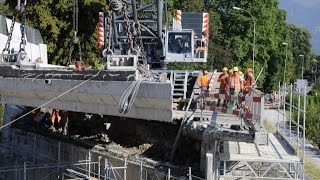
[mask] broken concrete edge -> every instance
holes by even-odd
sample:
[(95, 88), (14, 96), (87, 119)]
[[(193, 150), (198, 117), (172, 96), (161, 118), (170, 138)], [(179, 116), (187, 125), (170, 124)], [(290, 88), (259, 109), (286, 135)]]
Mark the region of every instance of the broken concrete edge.
[(184, 166), (180, 166), (182, 165), (177, 166), (168, 162), (160, 161), (156, 161), (150, 158), (148, 158), (142, 155), (137, 154), (127, 155), (126, 152), (113, 149), (107, 146), (105, 147), (97, 145), (91, 146), (93, 145), (88, 144), (88, 141), (84, 141), (52, 132), (49, 132), (50, 136), (50, 137), (44, 136), (46, 135), (42, 132), (36, 132), (23, 129), (19, 127), (14, 127), (14, 132), (19, 134), (22, 135), (28, 133), (32, 133), (47, 139), (49, 138), (49, 139), (53, 138), (55, 140), (60, 141), (67, 144), (71, 144), (75, 146), (80, 146), (78, 147), (84, 148), (101, 155), (101, 156), (110, 157), (114, 159), (116, 159), (120, 161), (125, 162), (125, 158), (130, 164), (140, 166), (141, 163), (143, 163), (143, 166), (147, 168), (152, 169), (159, 171), (166, 174), (168, 169), (175, 170), (173, 169), (179, 170), (184, 169), (186, 170), (190, 167)]
[(206, 124), (200, 122), (192, 121), (188, 121), (184, 126), (182, 130), (184, 136), (187, 136), (196, 140), (202, 141), (204, 143), (213, 143), (218, 140), (225, 141), (234, 141), (252, 143), (254, 142), (254, 136), (248, 132), (242, 131), (237, 131), (225, 128), (223, 128), (216, 126), (210, 126)]

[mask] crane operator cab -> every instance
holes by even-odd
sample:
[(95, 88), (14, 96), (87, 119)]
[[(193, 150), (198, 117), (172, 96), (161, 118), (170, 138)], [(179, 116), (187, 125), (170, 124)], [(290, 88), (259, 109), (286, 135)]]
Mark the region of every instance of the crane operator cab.
[(198, 38), (198, 37), (194, 32), (193, 30), (184, 30), (182, 31), (168, 31), (167, 35), (166, 46), (165, 44), (166, 50), (166, 57), (165, 61), (168, 62), (206, 62), (208, 52), (207, 49), (207, 44), (206, 40), (202, 38)]
[(182, 12), (177, 9), (175, 18), (173, 21), (173, 26), (172, 30), (166, 30), (165, 51), (165, 63), (176, 62), (206, 62), (208, 53), (208, 24), (209, 20), (208, 17), (208, 13), (194, 13)]

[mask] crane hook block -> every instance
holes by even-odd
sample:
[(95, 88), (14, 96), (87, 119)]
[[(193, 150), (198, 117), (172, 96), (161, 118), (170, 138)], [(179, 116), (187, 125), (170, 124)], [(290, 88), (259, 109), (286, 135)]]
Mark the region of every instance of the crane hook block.
[(121, 10), (123, 7), (122, 2), (118, 0), (111, 0), (110, 2), (110, 6), (113, 11), (117, 12), (121, 11)]

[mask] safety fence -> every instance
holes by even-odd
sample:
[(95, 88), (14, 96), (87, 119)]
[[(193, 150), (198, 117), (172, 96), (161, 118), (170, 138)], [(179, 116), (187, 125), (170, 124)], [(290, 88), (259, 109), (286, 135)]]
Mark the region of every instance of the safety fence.
[[(205, 102), (200, 104), (198, 108), (202, 110), (207, 110), (216, 112), (217, 111), (223, 113), (231, 114), (245, 119), (248, 120), (254, 120), (260, 124), (260, 120), (262, 119), (264, 111), (264, 104), (263, 106), (264, 101), (263, 94), (257, 95), (228, 95), (216, 93), (207, 92), (202, 94), (202, 98), (203, 97)], [(206, 101), (210, 101), (212, 98), (217, 100), (218, 99), (223, 100), (229, 102), (236, 101), (239, 107), (240, 108), (233, 109), (231, 104), (227, 107), (218, 107), (217, 104), (213, 103), (207, 105)]]
[(306, 121), (306, 103), (307, 99), (306, 87), (298, 88), (301, 91), (297, 92), (292, 84), (288, 86), (286, 85), (280, 86), (279, 83), (279, 86), (278, 101), (279, 99), (278, 112), (277, 133), (284, 141), (296, 154), (304, 159), (305, 151), (306, 138), (305, 133), (306, 127), (305, 129)]

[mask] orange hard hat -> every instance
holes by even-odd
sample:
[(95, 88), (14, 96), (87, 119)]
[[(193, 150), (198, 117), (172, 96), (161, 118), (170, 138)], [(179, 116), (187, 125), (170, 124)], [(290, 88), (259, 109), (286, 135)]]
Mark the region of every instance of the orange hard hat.
[(253, 69), (251, 68), (247, 68), (246, 72), (249, 73), (249, 72), (253, 72)]

